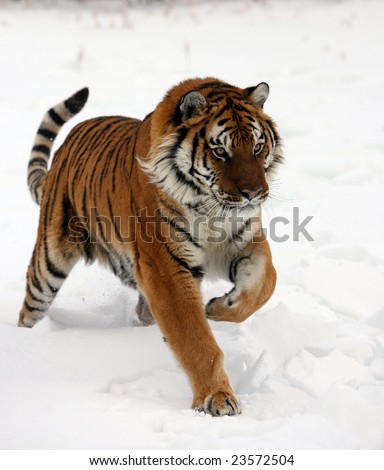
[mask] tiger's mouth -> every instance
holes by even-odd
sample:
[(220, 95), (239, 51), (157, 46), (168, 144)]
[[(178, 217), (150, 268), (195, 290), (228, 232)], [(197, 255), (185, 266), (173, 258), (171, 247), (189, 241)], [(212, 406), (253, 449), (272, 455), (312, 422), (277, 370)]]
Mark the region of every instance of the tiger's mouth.
[(255, 209), (263, 204), (268, 198), (269, 194), (266, 194), (260, 197), (250, 200), (246, 198), (235, 198), (232, 194), (225, 197), (221, 196), (217, 194), (214, 194), (215, 199), (224, 210), (233, 209), (241, 210), (250, 209)]
[(215, 200), (222, 206), (226, 208), (246, 208), (257, 207), (264, 203), (269, 198), (269, 185), (260, 186), (253, 190), (245, 189), (238, 189), (234, 191), (221, 188), (217, 186), (213, 188), (211, 186), (211, 192)]

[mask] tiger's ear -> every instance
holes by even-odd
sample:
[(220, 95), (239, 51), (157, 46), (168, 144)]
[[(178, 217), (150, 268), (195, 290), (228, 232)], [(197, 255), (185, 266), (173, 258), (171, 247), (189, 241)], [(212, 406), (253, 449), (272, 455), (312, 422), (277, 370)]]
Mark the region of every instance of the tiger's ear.
[(255, 107), (263, 109), (263, 106), (269, 95), (269, 87), (267, 83), (261, 82), (256, 86), (247, 88), (243, 90), (245, 95), (246, 99), (252, 103)]
[(203, 95), (197, 91), (192, 91), (184, 95), (181, 100), (179, 106), (180, 110), (182, 114), (182, 121), (186, 120), (199, 114), (200, 111), (205, 107), (207, 103)]

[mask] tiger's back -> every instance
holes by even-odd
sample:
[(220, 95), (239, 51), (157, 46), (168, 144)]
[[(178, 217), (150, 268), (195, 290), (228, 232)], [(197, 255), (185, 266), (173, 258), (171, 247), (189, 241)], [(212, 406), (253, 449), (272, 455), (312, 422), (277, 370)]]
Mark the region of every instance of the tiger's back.
[[(72, 130), (63, 144), (56, 153), (46, 180), (46, 186), (50, 191), (44, 191), (41, 204), (41, 211), (54, 214), (57, 227), (65, 227), (69, 230), (65, 235), (74, 243), (78, 242), (77, 247), (89, 262), (95, 258), (91, 249), (103, 233), (97, 230), (97, 220), (114, 221), (114, 214), (121, 214), (121, 206), (130, 207), (132, 199), (132, 185), (130, 174), (135, 163), (133, 156), (136, 134), (141, 121), (120, 116), (91, 119), (81, 123)], [(105, 235), (107, 244), (119, 239), (120, 231), (113, 231), (112, 237), (109, 222)], [(72, 223), (65, 223), (57, 214), (64, 210)], [(121, 231), (127, 236), (127, 227), (121, 226)]]

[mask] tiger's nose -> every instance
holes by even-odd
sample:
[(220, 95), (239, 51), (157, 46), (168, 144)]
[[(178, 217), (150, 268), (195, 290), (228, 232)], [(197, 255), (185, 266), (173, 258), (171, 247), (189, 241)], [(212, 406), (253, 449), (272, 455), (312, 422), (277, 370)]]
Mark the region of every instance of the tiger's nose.
[(257, 190), (245, 189), (239, 189), (239, 192), (245, 197), (249, 200), (251, 200), (260, 195), (263, 191), (262, 189)]

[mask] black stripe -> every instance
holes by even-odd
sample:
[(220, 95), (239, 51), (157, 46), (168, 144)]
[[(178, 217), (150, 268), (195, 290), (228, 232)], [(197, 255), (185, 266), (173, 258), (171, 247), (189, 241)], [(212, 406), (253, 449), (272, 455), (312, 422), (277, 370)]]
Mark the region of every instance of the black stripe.
[[(34, 266), (33, 264), (34, 275), (39, 283), (40, 287), (39, 291), (40, 290), (43, 294), (44, 292), (39, 281), (40, 278), (40, 280), (44, 278), (42, 275), (40, 264), (41, 260), (40, 254), (35, 256), (35, 251), (34, 249), (33, 256), (33, 260)], [(39, 253), (41, 247), (39, 245)], [(35, 244), (35, 250), (36, 248), (37, 244), (36, 246)], [(36, 252), (37, 254), (37, 249)]]
[(230, 120), (230, 118), (225, 118), (217, 122), (217, 125), (220, 126), (224, 125), (224, 124)]
[(184, 98), (184, 96), (182, 96), (178, 102), (169, 120), (169, 123), (176, 127), (177, 127), (182, 124), (183, 120), (183, 113), (181, 109), (181, 105)]
[(192, 276), (196, 279), (202, 279), (204, 276), (204, 270), (202, 266), (195, 266), (190, 269)]
[(91, 264), (94, 260), (94, 252), (92, 244), (89, 242), (87, 241), (83, 243), (83, 247), (85, 258), (86, 265), (87, 264)]
[(72, 178), (71, 191), (73, 200), (75, 200), (75, 194), (74, 187), (77, 180), (82, 178), (82, 176), (87, 167), (88, 160), (86, 151), (91, 142), (92, 136), (91, 134), (101, 125), (106, 118), (96, 118), (80, 124), (78, 129), (81, 131), (78, 135), (71, 134), (72, 142), (69, 143), (69, 148), (67, 148), (67, 154), (71, 154), (72, 148), (76, 149), (76, 160), (73, 162), (76, 164), (75, 173), (74, 177)]
[(30, 172), (29, 171), (28, 178), (27, 177), (28, 181), (29, 182), (32, 176), (38, 173), (41, 175), (45, 175), (46, 171), (45, 169), (37, 168), (35, 169)]
[(197, 148), (199, 140), (198, 138), (198, 134), (195, 134), (193, 140), (192, 144), (191, 161), (191, 166), (189, 172), (192, 175), (194, 171), (195, 168), (194, 167), (195, 160)]
[(56, 138), (57, 134), (57, 133), (51, 131), (44, 127), (40, 126), (37, 132), (37, 134), (38, 134), (46, 138), (51, 141), (52, 141)]
[[(106, 157), (103, 162), (103, 168), (99, 176), (100, 179), (99, 184), (99, 191), (101, 194), (101, 186), (104, 179), (105, 175), (109, 173), (110, 166), (112, 162), (116, 148), (116, 142), (115, 138), (117, 134), (121, 131), (129, 124), (130, 124), (128, 119), (124, 118), (125, 122), (121, 125), (116, 126), (113, 130), (108, 136), (108, 138), (102, 144), (98, 151), (103, 152), (108, 150)], [(119, 153), (123, 144), (129, 143), (131, 139), (131, 134), (129, 137), (120, 139), (117, 143), (118, 146), (120, 141), (121, 143), (118, 152)], [(124, 159), (120, 158), (117, 153), (113, 168), (116, 168), (118, 163), (124, 161)], [(112, 182), (113, 190), (115, 186), (115, 175)], [(117, 121), (113, 124), (120, 124), (121, 121)]]
[(49, 256), (48, 249), (48, 245), (46, 236), (44, 236), (44, 248), (45, 260), (47, 269), (51, 275), (57, 278), (64, 279), (68, 276), (67, 275), (58, 269), (55, 265), (51, 260)]
[(234, 129), (236, 128), (233, 126), (227, 126), (217, 135), (216, 140), (216, 145), (222, 143), (219, 140), (219, 139), (223, 133), (225, 133)]
[(108, 261), (111, 269), (115, 276), (120, 277), (118, 272), (117, 269), (117, 265), (116, 267), (115, 262), (109, 253), (108, 256)]
[(180, 217), (184, 217), (184, 215), (174, 207), (172, 206), (171, 206), (160, 197), (160, 201), (163, 206), (167, 209), (174, 214), (175, 214)]
[(281, 140), (275, 128), (275, 126), (272, 120), (268, 119), (266, 121), (267, 125), (268, 123), (269, 129), (273, 135), (275, 145), (281, 144)]
[(45, 156), (46, 154), (48, 158), (51, 152), (50, 146), (49, 148), (48, 145), (39, 144), (41, 145), (34, 145), (32, 148), (32, 152), (37, 152), (44, 153)]
[[(84, 172), (87, 168), (88, 159), (86, 158), (87, 154), (87, 150), (89, 151), (91, 147), (95, 145), (98, 140), (98, 136), (103, 132), (104, 127), (97, 129), (100, 125), (105, 126), (110, 119), (114, 120), (113, 124), (117, 124), (124, 120), (124, 125), (127, 118), (116, 116), (117, 117), (105, 118), (96, 118), (97, 122), (88, 129), (85, 130), (85, 135), (80, 145), (76, 150), (78, 164), (77, 167), (83, 166), (76, 173), (73, 179), (72, 184), (72, 193), (73, 191), (74, 184), (77, 179), (81, 179)], [(124, 126), (120, 126), (113, 130), (113, 131), (97, 150), (97, 151), (102, 153), (108, 146), (112, 144), (114, 135)], [(85, 122), (91, 123), (94, 121), (92, 120)]]
[(99, 175), (99, 194), (101, 197), (102, 190), (102, 186), (105, 179), (104, 179), (107, 173), (107, 170), (109, 166), (110, 162), (112, 158), (113, 152), (113, 146), (108, 152), (104, 161), (102, 170)]
[(54, 180), (53, 185), (50, 189), (49, 196), (49, 201), (45, 208), (44, 221), (44, 225), (46, 229), (48, 225), (47, 221), (48, 219), (48, 210), (49, 212), (49, 223), (51, 224), (53, 219), (55, 203), (58, 199), (57, 195), (59, 191), (60, 183), (62, 180), (62, 170), (67, 163), (67, 158), (57, 159), (56, 177)]
[[(100, 220), (100, 218), (96, 204), (96, 202), (94, 199), (94, 204), (96, 220), (96, 233), (98, 244), (98, 249), (102, 249), (108, 258), (109, 261), (113, 260), (115, 267), (119, 267), (117, 263), (120, 263), (120, 271), (125, 271), (124, 267), (121, 262), (121, 257), (118, 252), (114, 247), (111, 242), (108, 242), (105, 236), (102, 228), (103, 226)], [(114, 269), (114, 273), (119, 277), (119, 275)]]
[(167, 201), (166, 203), (160, 196), (160, 201), (163, 206), (167, 209), (174, 214), (176, 214), (181, 217), (185, 217), (184, 216), (179, 210), (174, 207), (169, 205)]
[[(120, 243), (128, 242), (129, 238), (129, 234), (128, 233), (128, 238), (121, 235), (119, 228), (116, 222), (115, 217), (113, 214), (113, 210), (109, 192), (107, 190), (107, 201), (109, 213), (109, 219), (113, 221), (114, 231), (117, 238)], [(120, 222), (121, 222), (121, 217), (119, 218)], [(129, 226), (128, 229), (129, 231)]]
[(28, 168), (30, 168), (35, 165), (37, 165), (42, 166), (46, 168), (48, 163), (46, 159), (42, 157), (35, 157), (31, 159), (30, 160), (28, 164)]
[(88, 187), (91, 193), (93, 181), (95, 174), (96, 171), (98, 167), (98, 164), (100, 161), (104, 156), (103, 152), (100, 152), (95, 162), (93, 162), (93, 168), (89, 181)]
[[(61, 238), (64, 242), (65, 243), (67, 241), (68, 237), (69, 224), (70, 220), (69, 218), (70, 216), (70, 211), (68, 210), (67, 209), (69, 205), (68, 201), (67, 190), (65, 196), (64, 195), (61, 202), (62, 206), (62, 209), (63, 219), (61, 223), (61, 227), (59, 229), (61, 232)], [(59, 202), (56, 203), (59, 204)]]
[[(86, 205), (87, 199), (87, 188), (85, 185), (83, 189), (82, 206), (82, 215), (88, 218), (88, 213), (90, 217), (91, 215), (91, 206), (90, 204), (89, 211), (87, 211), (87, 203)], [(93, 235), (91, 231), (92, 228), (87, 222), (87, 226), (89, 225), (89, 230), (90, 228), (89, 234), (92, 239), (92, 235)]]
[(168, 245), (165, 245), (166, 249), (173, 259), (175, 261), (186, 270), (191, 273), (193, 277), (199, 279), (203, 278), (204, 274), (204, 270), (202, 266), (199, 265), (191, 267), (185, 260), (179, 257), (173, 253)]
[(204, 83), (196, 88), (196, 90), (202, 90), (208, 88), (233, 88), (233, 86), (228, 84), (224, 82), (219, 81), (217, 82), (210, 82)]
[(241, 257), (236, 259), (231, 262), (229, 270), (229, 278), (232, 283), (235, 283), (236, 276), (237, 274), (237, 270), (240, 263), (244, 260), (249, 259), (249, 256), (244, 256), (246, 257)]
[(176, 143), (175, 144), (172, 148), (172, 153), (176, 151), (179, 147), (180, 148), (182, 143), (188, 134), (189, 130), (189, 128), (184, 126), (179, 129), (179, 131)]
[(259, 138), (260, 139), (264, 139), (266, 144), (267, 142), (268, 144), (268, 137), (273, 147), (275, 140), (274, 135), (270, 127), (266, 126), (263, 125), (262, 128), (263, 128), (263, 132)]
[(248, 111), (245, 107), (241, 116), (241, 120), (243, 121), (244, 125), (253, 125), (255, 120), (254, 116), (248, 112)]
[(234, 103), (234, 109), (240, 112), (240, 113), (244, 113), (242, 112), (246, 111), (246, 108), (236, 103)]
[(113, 210), (109, 192), (107, 190), (106, 196), (107, 194), (107, 201), (109, 213), (109, 219), (113, 222), (115, 234), (119, 242), (122, 242), (123, 240), (117, 226), (114, 215), (113, 214)]
[(115, 149), (116, 155), (115, 160), (112, 171), (112, 190), (113, 194), (115, 192), (116, 178), (116, 171), (117, 165), (120, 159), (120, 151), (123, 146), (124, 144), (125, 146), (125, 141), (122, 139), (119, 144)]
[(196, 213), (205, 215), (212, 207), (211, 204), (209, 207), (205, 207), (206, 204), (204, 204), (202, 208), (202, 202), (197, 202), (199, 203), (186, 203), (185, 206), (190, 210)]
[(26, 299), (24, 302), (24, 306), (28, 311), (32, 313), (32, 312), (36, 311), (41, 312), (45, 312), (46, 310), (47, 309), (42, 309), (34, 307), (33, 307), (27, 303)]
[[(127, 155), (130, 155), (131, 160), (130, 165), (129, 176), (125, 172), (128, 185), (131, 181), (130, 178), (132, 177), (136, 161), (136, 147), (138, 139), (140, 129), (142, 129), (139, 120), (133, 134), (133, 142), (132, 139), (132, 135), (130, 140), (129, 145), (133, 145), (132, 152), (127, 151)], [(132, 214), (138, 215), (138, 208), (132, 191), (130, 191), (130, 206)]]
[(202, 163), (203, 163), (203, 167), (209, 172), (213, 171), (209, 168), (209, 167), (207, 163), (207, 151), (211, 151), (210, 147), (209, 147), (206, 142), (204, 146), (203, 158)]
[[(103, 142), (105, 142), (108, 140), (104, 136), (105, 133), (110, 130), (111, 131), (108, 137), (109, 141), (118, 132), (122, 129), (127, 126), (129, 118), (124, 117), (120, 116), (113, 116), (115, 117), (105, 118), (103, 123), (104, 125), (102, 129), (98, 131), (97, 135), (95, 137), (92, 142), (93, 149)], [(123, 125), (118, 125), (121, 124)]]
[(224, 115), (224, 112), (229, 110), (231, 109), (231, 105), (232, 104), (228, 103), (226, 105), (221, 108), (215, 116), (215, 119), (217, 119), (222, 116), (223, 113)]
[[(173, 160), (175, 156), (170, 153), (156, 160), (155, 165), (157, 166), (163, 162), (167, 160)], [(166, 177), (162, 179), (162, 183), (166, 178)]]
[(185, 229), (179, 226), (175, 223), (173, 219), (169, 219), (166, 215), (161, 215), (161, 220), (167, 223), (173, 227), (177, 232), (181, 232), (184, 236), (185, 235), (188, 241), (198, 248), (202, 248), (201, 244), (194, 240), (194, 239), (190, 233)]
[(59, 289), (54, 287), (47, 281), (46, 282), (48, 287), (52, 294), (56, 294), (57, 293)]
[(211, 105), (209, 109), (210, 111), (219, 105), (221, 101), (226, 101), (224, 100), (228, 97), (227, 96), (224, 91), (218, 91), (213, 94), (215, 95), (213, 101), (211, 101)]
[[(185, 184), (191, 188), (195, 191), (197, 195), (204, 195), (205, 193), (190, 180), (186, 176), (180, 169), (175, 160), (171, 166), (171, 170), (173, 171), (176, 178), (180, 183)], [(168, 155), (167, 155), (160, 160), (159, 159), (159, 163), (164, 160), (173, 158), (176, 154), (177, 150), (181, 147), (181, 143), (183, 142), (189, 131), (188, 127), (183, 127), (179, 130), (179, 134), (176, 143), (172, 147)], [(164, 179), (163, 180), (158, 183), (163, 183)]]
[[(70, 133), (65, 143), (66, 144), (67, 152), (68, 154), (72, 153), (73, 148), (77, 146), (76, 150), (76, 154), (79, 155), (81, 154), (80, 150), (82, 150), (81, 147), (84, 143), (84, 141), (87, 142), (88, 137), (92, 130), (98, 127), (106, 118), (100, 117), (101, 118), (96, 118), (85, 121), (77, 125)], [(82, 140), (81, 144), (78, 142)]]
[(208, 183), (208, 184), (210, 183), (212, 178), (214, 177), (214, 173), (207, 175), (203, 174), (197, 170), (195, 168), (193, 171), (195, 175), (197, 175), (205, 179)]
[(232, 234), (232, 239), (235, 240), (239, 240), (249, 226), (253, 219), (253, 217), (248, 218), (246, 221), (237, 232), (238, 233)]
[(66, 121), (53, 109), (55, 108), (51, 108), (48, 112), (49, 115), (53, 122), (59, 126), (62, 126)]
[(44, 154), (48, 156), (50, 155), (50, 148), (46, 145), (41, 144), (39, 145), (34, 145), (32, 149), (32, 152), (39, 152)]
[(216, 95), (218, 94), (217, 90), (213, 90), (211, 91), (207, 94), (207, 98), (210, 100), (211, 99)]
[(27, 286), (27, 291), (31, 298), (36, 302), (42, 303), (43, 304), (47, 302), (47, 299), (41, 299), (37, 297), (33, 294), (29, 285), (28, 283)]
[(186, 176), (179, 168), (176, 163), (177, 162), (173, 162), (171, 169), (173, 171), (176, 178), (178, 182), (186, 185), (195, 191), (196, 195), (206, 195), (206, 192), (202, 191), (199, 187), (195, 185), (193, 181), (189, 180)]
[(30, 279), (33, 285), (40, 293), (44, 294), (44, 291), (39, 280), (36, 276), (35, 274), (30, 276)]

